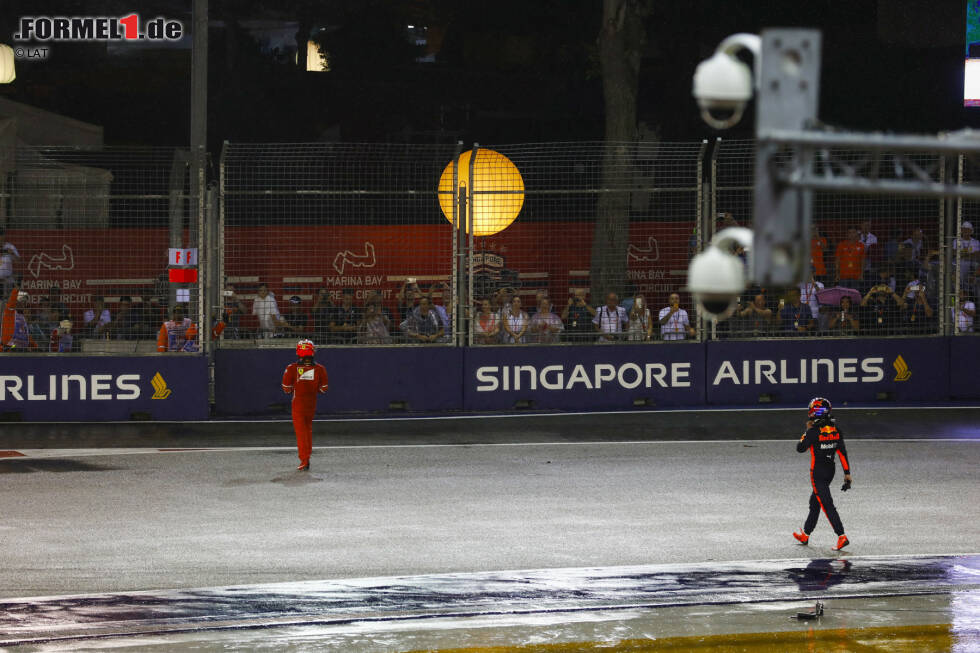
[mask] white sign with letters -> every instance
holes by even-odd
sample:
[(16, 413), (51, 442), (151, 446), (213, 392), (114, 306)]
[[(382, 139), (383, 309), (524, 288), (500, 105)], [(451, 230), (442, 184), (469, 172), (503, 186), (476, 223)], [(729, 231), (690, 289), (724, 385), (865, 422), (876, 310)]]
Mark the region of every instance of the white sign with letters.
[(198, 263), (198, 248), (183, 249), (179, 248), (169, 248), (169, 265), (174, 266), (196, 266)]

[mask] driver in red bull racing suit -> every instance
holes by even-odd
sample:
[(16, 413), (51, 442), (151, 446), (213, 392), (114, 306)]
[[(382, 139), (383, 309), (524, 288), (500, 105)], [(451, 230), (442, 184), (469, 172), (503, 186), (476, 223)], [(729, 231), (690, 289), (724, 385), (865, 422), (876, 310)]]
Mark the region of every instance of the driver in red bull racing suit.
[(838, 537), (837, 544), (832, 548), (839, 551), (849, 544), (844, 528), (830, 492), (830, 486), (835, 474), (835, 455), (839, 457), (845, 476), (845, 482), (841, 489), (846, 492), (851, 486), (850, 466), (843, 438), (831, 414), (831, 404), (826, 398), (816, 397), (808, 405), (808, 416), (807, 429), (797, 444), (797, 451), (801, 453), (810, 450), (811, 456), (810, 472), (812, 492), (809, 503), (809, 513), (803, 526), (802, 532), (793, 532), (794, 538), (803, 545), (807, 544), (810, 536), (818, 521), (820, 511), (823, 511)]
[(328, 385), (327, 372), (323, 365), (314, 362), (314, 343), (309, 340), (300, 340), (296, 348), (296, 354), (299, 360), (287, 366), (282, 377), (282, 388), (285, 393), (292, 395), (292, 418), (297, 441), (298, 454), (301, 464), (296, 468), (301, 471), (309, 471), (312, 448), (312, 425), (318, 395), (327, 391)]

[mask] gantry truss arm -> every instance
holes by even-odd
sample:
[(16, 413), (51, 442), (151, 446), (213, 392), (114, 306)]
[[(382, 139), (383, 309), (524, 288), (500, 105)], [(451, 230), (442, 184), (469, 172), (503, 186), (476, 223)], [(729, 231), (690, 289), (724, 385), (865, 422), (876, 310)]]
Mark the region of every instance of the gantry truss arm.
[(758, 151), (763, 158), (756, 164), (765, 166), (780, 184), (790, 188), (848, 193), (980, 199), (980, 183), (946, 183), (942, 173), (943, 155), (957, 156), (962, 154), (971, 160), (980, 159), (980, 132), (966, 130), (932, 136), (867, 133), (835, 132), (807, 129), (796, 131), (772, 129), (759, 134), (760, 147)]

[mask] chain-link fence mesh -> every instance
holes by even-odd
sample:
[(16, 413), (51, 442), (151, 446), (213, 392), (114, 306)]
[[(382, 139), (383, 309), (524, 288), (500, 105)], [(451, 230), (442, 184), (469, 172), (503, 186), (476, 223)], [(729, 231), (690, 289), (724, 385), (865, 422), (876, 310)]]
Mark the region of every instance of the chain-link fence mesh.
[(419, 342), (449, 343), (453, 331), (450, 283), (453, 264), (453, 228), (439, 210), (438, 181), (459, 150), (455, 146), (312, 143), (308, 144), (226, 144), (221, 161), (221, 308), (227, 326), (221, 337), (226, 345), (280, 337), (313, 339), (317, 344), (366, 345)]
[[(157, 352), (160, 330), (177, 304), (197, 328), (217, 326), (222, 346), (286, 343), (302, 336), (333, 345), (675, 342), (711, 338), (971, 333), (977, 289), (978, 248), (971, 224), (980, 218), (979, 203), (819, 192), (814, 194), (813, 279), (796, 289), (752, 288), (743, 293), (735, 318), (702, 328), (685, 288), (688, 261), (720, 227), (752, 224), (754, 141), (713, 142), (559, 143), (497, 146), (362, 144), (227, 144), (221, 156), (215, 212), (199, 225), (200, 205), (189, 181), (190, 156), (179, 149), (24, 148), (0, 156), (1, 282), (6, 300), (17, 285), (28, 296), (18, 304), (37, 351)], [(168, 284), (168, 248), (199, 245), (201, 264), (216, 273), (197, 284)], [(877, 162), (867, 154), (835, 152), (817, 157), (817, 166), (868, 166)], [(916, 164), (940, 182), (946, 168), (940, 156), (915, 155)], [(947, 167), (968, 182), (980, 177), (974, 163), (965, 158)], [(183, 339), (164, 338), (162, 350), (187, 349)], [(202, 320), (205, 294), (214, 311)]]
[[(474, 344), (543, 343), (606, 343), (688, 339), (696, 336), (697, 319), (688, 294), (684, 291), (689, 257), (698, 244), (697, 225), (700, 212), (702, 161), (705, 143), (562, 143), (496, 147), (505, 160), (480, 172), (488, 181), (506, 179), (505, 167), (512, 165), (523, 177), (524, 203), (517, 221), (498, 234), (473, 238), (473, 298), (476, 314), (471, 323)], [(474, 181), (475, 194), (480, 195), (482, 185)]]
[[(980, 202), (973, 200), (959, 200), (956, 204), (956, 216), (950, 216), (946, 251), (950, 262), (947, 293), (948, 299), (944, 311), (949, 311), (950, 332), (957, 335), (978, 333), (974, 325), (976, 314), (976, 304), (980, 295), (980, 242), (977, 238), (977, 230), (980, 226)], [(975, 158), (962, 156), (957, 161), (958, 181), (969, 183), (980, 183), (980, 163)]]
[[(750, 287), (742, 296), (733, 318), (715, 326), (715, 337), (771, 337), (931, 335), (941, 333), (948, 318), (944, 315), (942, 243), (945, 212), (943, 200), (896, 196), (815, 192), (813, 196), (812, 231), (810, 236), (812, 276), (795, 288), (772, 288)], [(754, 141), (718, 141), (712, 161), (714, 229), (737, 224), (750, 226), (753, 207)], [(833, 166), (839, 169), (882, 165), (881, 179), (901, 172), (887, 169), (895, 160), (863, 152), (821, 152), (816, 159), (816, 166)], [(944, 159), (937, 155), (909, 155), (919, 168), (929, 172), (935, 182), (943, 180)]]
[[(180, 305), (189, 323), (200, 324), (197, 284), (170, 284), (168, 277), (168, 247), (192, 247), (196, 241), (195, 200), (189, 188), (187, 152), (162, 148), (110, 148), (91, 150), (74, 148), (22, 146), (0, 157), (0, 267), (0, 284), (6, 304), (17, 287), (20, 301), (12, 300), (18, 316), (3, 346), (8, 350), (108, 353), (145, 353), (158, 351), (158, 336), (173, 306)], [(185, 343), (182, 337), (179, 349), (196, 350), (197, 342)], [(173, 338), (167, 338), (163, 349), (171, 349)]]

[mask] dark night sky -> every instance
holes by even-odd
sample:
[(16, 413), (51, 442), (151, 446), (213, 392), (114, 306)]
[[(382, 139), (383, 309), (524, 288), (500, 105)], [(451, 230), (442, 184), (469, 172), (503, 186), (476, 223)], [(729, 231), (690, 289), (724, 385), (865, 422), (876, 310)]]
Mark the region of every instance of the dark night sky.
[[(342, 141), (462, 139), (486, 144), (554, 140), (593, 140), (603, 136), (603, 104), (594, 47), (601, 11), (599, 0), (505, 0), (456, 3), (440, 0), (342, 1), (211, 1), (211, 18), (295, 20), (312, 5), (335, 27), (328, 36), (336, 70), (328, 73), (306, 73), (261, 55), (246, 34), (211, 28), (209, 141), (213, 150), (225, 139), (257, 141), (314, 140), (327, 128), (338, 124)], [(690, 92), (693, 69), (727, 35), (740, 31), (757, 32), (766, 25), (820, 27), (824, 36), (821, 113), (824, 122), (852, 128), (924, 132), (978, 125), (980, 120), (961, 106), (965, 4), (960, 1), (886, 0), (733, 2), (660, 0), (648, 22), (649, 45), (642, 67), (638, 114), (645, 124), (659, 128), (664, 140), (685, 140), (720, 135), (702, 124)], [(104, 126), (108, 144), (184, 144), (188, 140), (190, 59), (188, 50), (164, 50), (123, 57), (107, 55), (99, 45), (55, 43), (49, 61), (19, 64), (17, 81), (0, 92), (8, 97)], [(11, 0), (0, 13), (6, 43), (18, 15), (100, 15), (100, 3)], [(430, 23), (444, 37), (436, 63), (413, 64), (414, 53), (393, 37), (407, 20)], [(158, 2), (104, 3), (108, 15), (164, 15), (190, 23), (190, 0), (162, 0)], [(737, 131), (724, 133), (726, 137), (750, 137), (753, 117), (750, 113)]]

